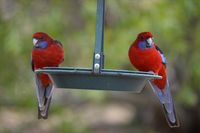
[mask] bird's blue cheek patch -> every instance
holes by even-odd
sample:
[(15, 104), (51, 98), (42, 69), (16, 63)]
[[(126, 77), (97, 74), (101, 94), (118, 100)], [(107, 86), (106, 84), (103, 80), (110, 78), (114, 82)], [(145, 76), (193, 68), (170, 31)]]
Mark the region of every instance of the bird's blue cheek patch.
[(138, 43), (140, 44), (138, 45), (140, 49), (144, 50), (146, 47), (146, 42), (142, 41)]
[(47, 47), (48, 45), (49, 44), (45, 41), (40, 41), (42, 42), (38, 42), (39, 49), (40, 48), (42, 48), (43, 49)]

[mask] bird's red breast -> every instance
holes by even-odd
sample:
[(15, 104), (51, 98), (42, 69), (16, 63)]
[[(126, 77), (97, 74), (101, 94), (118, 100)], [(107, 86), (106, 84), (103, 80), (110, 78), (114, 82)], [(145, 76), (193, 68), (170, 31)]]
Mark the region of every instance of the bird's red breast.
[(45, 67), (57, 67), (61, 62), (62, 64), (62, 62), (64, 58), (64, 51), (62, 47), (57, 44), (52, 44), (45, 49), (34, 49), (32, 52), (32, 60), (34, 61), (35, 69), (37, 69)]
[[(51, 44), (49, 44), (47, 48), (43, 49), (38, 49), (36, 48), (32, 50), (32, 60), (34, 64), (34, 69), (42, 69), (44, 67), (58, 67), (58, 66), (64, 59), (64, 51), (62, 47), (58, 44), (57, 43), (56, 41), (52, 41)], [(41, 74), (40, 77), (41, 81), (44, 86), (48, 86), (51, 81), (48, 76), (49, 75), (43, 74)]]
[(135, 68), (141, 71), (147, 71), (145, 72), (152, 71), (157, 74), (162, 76), (163, 78), (160, 80), (154, 80), (154, 82), (160, 89), (164, 89), (166, 82), (166, 72), (165, 67), (162, 63), (162, 59), (160, 54), (155, 47), (155, 45), (153, 48), (147, 49), (142, 50), (138, 48), (136, 43), (138, 43), (137, 39), (131, 46), (129, 50), (129, 58), (133, 66), (134, 64)]
[(151, 48), (152, 49), (147, 49), (141, 50), (138, 48), (133, 44), (130, 48), (129, 51), (129, 58), (131, 62), (138, 70), (143, 71), (152, 71), (157, 74), (160, 69), (162, 65), (162, 59), (159, 53), (156, 49), (155, 47)]

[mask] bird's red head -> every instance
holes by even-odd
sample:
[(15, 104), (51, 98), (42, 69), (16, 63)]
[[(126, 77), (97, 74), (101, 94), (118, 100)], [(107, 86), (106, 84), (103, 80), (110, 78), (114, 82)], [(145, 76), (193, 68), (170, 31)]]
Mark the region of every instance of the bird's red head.
[(136, 40), (134, 41), (133, 46), (135, 47), (144, 49), (145, 48), (152, 48), (154, 45), (153, 36), (151, 32), (143, 32), (139, 33)]
[(42, 40), (42, 41), (46, 41), (49, 45), (50, 43), (53, 39), (47, 34), (43, 32), (37, 32), (33, 34), (33, 44), (36, 45), (37, 43), (38, 42)]
[(147, 38), (152, 38), (153, 36), (151, 32), (142, 32), (138, 34), (137, 38), (139, 41), (143, 41), (149, 39)]

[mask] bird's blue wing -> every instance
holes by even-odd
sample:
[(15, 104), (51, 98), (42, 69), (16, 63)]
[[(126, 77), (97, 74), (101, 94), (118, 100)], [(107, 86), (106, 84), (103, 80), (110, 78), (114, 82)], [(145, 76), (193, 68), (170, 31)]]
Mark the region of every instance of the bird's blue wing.
[(160, 54), (162, 59), (162, 63), (166, 66), (167, 62), (167, 60), (162, 50), (157, 46), (156, 47), (157, 50)]

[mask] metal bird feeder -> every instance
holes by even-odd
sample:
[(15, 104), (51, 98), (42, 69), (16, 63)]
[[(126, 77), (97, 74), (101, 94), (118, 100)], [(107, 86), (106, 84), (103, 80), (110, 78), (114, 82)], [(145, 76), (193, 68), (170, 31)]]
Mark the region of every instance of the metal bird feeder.
[(158, 79), (162, 78), (162, 77), (153, 73), (147, 72), (136, 71), (120, 70), (104, 69), (104, 53), (103, 49), (104, 39), (104, 18), (105, 4), (105, 0), (97, 0), (97, 6), (96, 29), (96, 41), (93, 60), (93, 67), (91, 68), (84, 68), (62, 67), (47, 67), (43, 69), (37, 70), (36, 69), (36, 73), (44, 73), (49, 75), (57, 88), (81, 89), (94, 90), (102, 90), (123, 91), (131, 91), (137, 93), (141, 92), (148, 80), (154, 79)]

